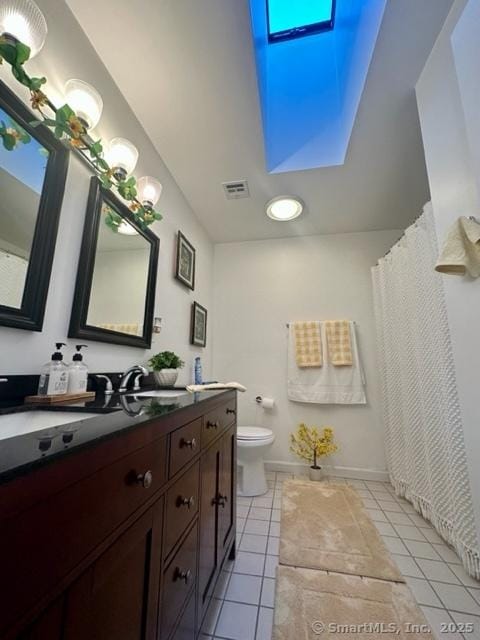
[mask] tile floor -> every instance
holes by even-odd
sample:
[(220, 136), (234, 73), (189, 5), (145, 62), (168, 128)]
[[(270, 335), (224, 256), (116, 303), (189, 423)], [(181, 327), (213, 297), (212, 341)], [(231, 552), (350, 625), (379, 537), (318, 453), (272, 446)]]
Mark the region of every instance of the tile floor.
[[(408, 502), (395, 496), (390, 483), (350, 480), (350, 484), (356, 487), (363, 499), (366, 507), (426, 616), (438, 640), (480, 640), (480, 584), (466, 574), (457, 556), (442, 540), (435, 531), (413, 508)], [(268, 476), (269, 492), (260, 498), (238, 498), (237, 523), (237, 557), (235, 562), (229, 562), (220, 576), (216, 591), (203, 626), (201, 640), (223, 639), (234, 640), (270, 640), (272, 629), (276, 567), (278, 563), (281, 495), (283, 482), (294, 476), (290, 474), (269, 472)], [(455, 630), (455, 625), (473, 624), (474, 631), (462, 634)]]

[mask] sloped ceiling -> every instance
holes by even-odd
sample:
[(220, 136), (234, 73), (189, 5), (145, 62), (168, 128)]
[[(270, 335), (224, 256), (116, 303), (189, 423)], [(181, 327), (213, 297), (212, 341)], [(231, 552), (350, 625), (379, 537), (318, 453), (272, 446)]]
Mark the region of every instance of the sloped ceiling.
[[(104, 0), (93, 7), (82, 0), (66, 0), (213, 240), (218, 242), (248, 240), (311, 234), (366, 231), (404, 227), (419, 213), (429, 194), (414, 91), (414, 87), (453, 0), (388, 0), (350, 142), (345, 165), (270, 175), (266, 168), (248, 0)], [(272, 221), (265, 216), (264, 204), (278, 194), (297, 194), (308, 205), (305, 215), (289, 224)], [(226, 201), (221, 182), (248, 178), (251, 198)]]

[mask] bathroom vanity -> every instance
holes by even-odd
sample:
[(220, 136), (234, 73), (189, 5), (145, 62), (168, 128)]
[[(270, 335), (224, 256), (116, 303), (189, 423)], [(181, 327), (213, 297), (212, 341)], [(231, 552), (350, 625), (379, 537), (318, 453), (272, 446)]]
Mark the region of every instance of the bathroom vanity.
[(235, 554), (236, 488), (236, 392), (226, 391), (179, 396), (162, 403), (134, 397), (126, 410), (106, 410), (96, 414), (94, 404), (79, 411), (76, 421), (26, 433), (0, 441), (0, 546), (2, 595), (0, 599), (0, 639), (5, 640), (193, 640), (197, 635), (224, 561)]

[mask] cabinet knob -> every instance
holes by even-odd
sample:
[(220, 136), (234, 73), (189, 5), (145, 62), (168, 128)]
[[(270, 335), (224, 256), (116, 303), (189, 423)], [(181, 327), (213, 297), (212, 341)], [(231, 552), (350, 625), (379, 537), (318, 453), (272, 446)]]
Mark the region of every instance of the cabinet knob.
[(188, 498), (180, 496), (179, 496), (177, 500), (177, 507), (184, 506), (185, 506), (190, 510), (195, 504), (195, 500), (194, 496), (192, 496)]
[(195, 449), (197, 445), (195, 437), (190, 440), (188, 440), (182, 439), (180, 444), (181, 448), (188, 447), (192, 449), (193, 450)]
[(188, 584), (192, 576), (192, 573), (190, 569), (185, 570), (180, 568), (181, 567), (177, 567), (175, 571), (174, 581), (180, 580), (184, 581), (186, 585)]
[(227, 408), (226, 411), (227, 415), (230, 414), (236, 415), (234, 414), (236, 414), (236, 410), (234, 409)]
[(219, 428), (220, 424), (219, 421), (211, 422), (213, 421), (207, 421), (207, 428), (215, 428), (215, 429)]
[(223, 508), (225, 508), (226, 504), (228, 501), (228, 496), (219, 494), (217, 496), (212, 502)]
[(149, 489), (151, 486), (153, 482), (153, 473), (149, 470), (142, 474), (138, 474), (136, 477), (136, 481), (137, 483), (142, 485), (144, 489)]

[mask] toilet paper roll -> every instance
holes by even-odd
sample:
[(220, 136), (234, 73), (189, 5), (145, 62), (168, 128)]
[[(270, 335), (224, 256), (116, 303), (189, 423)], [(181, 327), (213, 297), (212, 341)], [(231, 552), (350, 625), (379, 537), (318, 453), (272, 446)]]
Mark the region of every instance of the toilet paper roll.
[(273, 409), (275, 405), (275, 401), (273, 398), (267, 397), (263, 397), (260, 404), (261, 404), (262, 408), (269, 410)]

